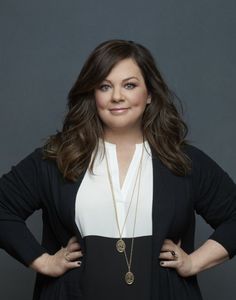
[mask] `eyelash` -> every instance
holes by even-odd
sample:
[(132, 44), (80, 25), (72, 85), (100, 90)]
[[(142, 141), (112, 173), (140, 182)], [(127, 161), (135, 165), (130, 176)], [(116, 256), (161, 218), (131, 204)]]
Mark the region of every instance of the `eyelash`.
[[(133, 83), (130, 82), (129, 84), (129, 82), (125, 84), (125, 86), (127, 85), (131, 85), (134, 87), (132, 89), (136, 87), (137, 85)], [(99, 89), (103, 90), (101, 89), (105, 86), (110, 86), (108, 84), (104, 84), (99, 87)]]

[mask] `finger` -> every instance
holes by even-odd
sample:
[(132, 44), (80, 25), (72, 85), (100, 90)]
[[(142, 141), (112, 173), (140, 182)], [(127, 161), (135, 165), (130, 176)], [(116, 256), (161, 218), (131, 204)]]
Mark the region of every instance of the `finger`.
[(67, 246), (68, 246), (73, 243), (77, 241), (77, 237), (76, 236), (72, 236), (69, 240), (67, 244)]
[(172, 245), (168, 244), (164, 244), (161, 249), (161, 252), (165, 252), (170, 251), (168, 252), (172, 251), (176, 251), (179, 250), (179, 247), (175, 244)]
[(168, 245), (163, 245), (161, 249), (161, 252), (166, 252), (174, 250), (172, 249), (174, 248)]
[(66, 266), (68, 269), (72, 269), (80, 267), (82, 263), (82, 261), (76, 261), (72, 262), (67, 262)]
[(174, 251), (178, 250), (179, 247), (180, 249), (181, 241), (180, 239), (176, 245), (172, 240), (169, 239), (165, 239), (162, 246), (161, 251), (169, 251), (174, 250)]
[(174, 249), (176, 247), (176, 243), (175, 245), (174, 243), (169, 241), (170, 240), (164, 240), (163, 244), (162, 245), (161, 251), (168, 251), (170, 249)]
[(163, 260), (174, 260), (175, 258), (175, 257), (171, 251), (166, 251), (168, 252), (161, 252), (159, 256), (160, 259)]
[(68, 246), (67, 245), (67, 250), (70, 252), (77, 251), (75, 250), (80, 250), (81, 248), (79, 243), (77, 242), (75, 242), (73, 243)]
[(171, 246), (175, 246), (176, 244), (170, 239), (165, 239), (163, 244)]
[(66, 255), (66, 256), (69, 261), (73, 261), (78, 260), (78, 258), (82, 257), (83, 255), (81, 251), (77, 251), (75, 252), (71, 252)]
[(178, 268), (179, 264), (177, 261), (172, 260), (168, 260), (166, 261), (160, 261), (160, 265), (163, 267), (172, 268)]

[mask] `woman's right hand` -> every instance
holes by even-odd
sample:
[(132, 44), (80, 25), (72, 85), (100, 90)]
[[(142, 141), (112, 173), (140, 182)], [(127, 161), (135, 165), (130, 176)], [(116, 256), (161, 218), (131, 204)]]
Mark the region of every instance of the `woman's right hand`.
[(81, 263), (78, 259), (83, 256), (80, 246), (75, 236), (68, 241), (66, 248), (63, 247), (53, 255), (46, 253), (43, 254), (39, 257), (34, 260), (30, 265), (34, 270), (45, 275), (53, 277), (57, 277), (62, 275), (66, 272), (71, 269), (80, 267)]

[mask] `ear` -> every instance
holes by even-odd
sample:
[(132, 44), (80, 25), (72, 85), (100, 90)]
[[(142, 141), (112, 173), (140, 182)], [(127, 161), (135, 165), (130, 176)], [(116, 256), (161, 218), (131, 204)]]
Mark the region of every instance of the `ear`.
[(151, 102), (151, 95), (149, 95), (147, 99), (147, 104), (150, 104)]

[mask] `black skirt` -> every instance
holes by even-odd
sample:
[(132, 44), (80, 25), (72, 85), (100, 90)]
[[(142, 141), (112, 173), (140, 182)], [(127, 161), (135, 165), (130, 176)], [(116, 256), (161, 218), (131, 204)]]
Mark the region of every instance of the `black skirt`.
[[(80, 280), (81, 289), (84, 300), (100, 300), (109, 299), (116, 300), (125, 299), (146, 300), (151, 299), (151, 236), (135, 237), (134, 240), (131, 270), (134, 275), (134, 282), (130, 285), (125, 282), (125, 275), (128, 271), (128, 269), (124, 253), (119, 253), (116, 248), (117, 239), (97, 236), (87, 236), (84, 237), (86, 248), (86, 252), (83, 258), (83, 271)], [(126, 250), (128, 262), (130, 258), (131, 238), (126, 238), (122, 239), (126, 242)]]

